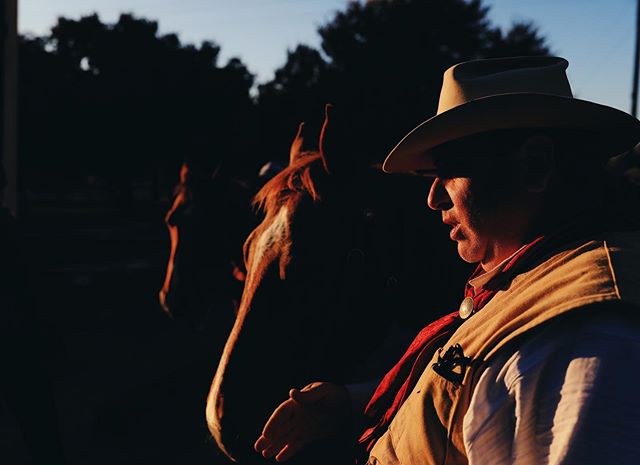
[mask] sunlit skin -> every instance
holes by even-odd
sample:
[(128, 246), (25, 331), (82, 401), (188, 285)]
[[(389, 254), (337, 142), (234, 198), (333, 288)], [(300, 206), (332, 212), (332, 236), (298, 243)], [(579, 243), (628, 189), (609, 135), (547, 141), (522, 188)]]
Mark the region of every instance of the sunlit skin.
[(446, 162), (445, 167), (440, 167), (436, 156), (436, 176), (433, 180), (428, 196), (427, 203), (430, 208), (441, 213), (443, 222), (451, 227), (450, 238), (457, 242), (458, 255), (466, 262), (480, 264), (485, 271), (493, 269), (524, 245), (542, 233), (539, 221), (553, 209), (563, 209), (559, 202), (565, 201), (570, 212), (574, 206), (569, 199), (557, 199), (553, 205), (543, 206), (543, 198), (555, 173), (554, 144), (547, 136), (536, 135), (530, 137), (506, 154), (496, 158), (491, 155), (491, 142), (477, 145), (473, 141), (449, 151), (441, 150), (438, 157)]
[(485, 271), (492, 269), (515, 252), (526, 243), (528, 216), (522, 208), (518, 208), (518, 201), (522, 193), (515, 189), (511, 192), (510, 201), (497, 205), (481, 205), (477, 198), (483, 194), (472, 178), (466, 177), (442, 178), (436, 177), (431, 186), (427, 201), (429, 208), (441, 212), (443, 222), (451, 226), (450, 237), (457, 242), (458, 255), (465, 261), (471, 263), (480, 263)]

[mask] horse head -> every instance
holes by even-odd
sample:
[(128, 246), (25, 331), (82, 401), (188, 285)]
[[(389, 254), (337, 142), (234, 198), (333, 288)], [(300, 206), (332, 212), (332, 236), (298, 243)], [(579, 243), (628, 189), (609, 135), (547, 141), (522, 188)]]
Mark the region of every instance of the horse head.
[(169, 316), (182, 320), (195, 327), (201, 326), (208, 314), (217, 314), (214, 320), (220, 322), (227, 319), (229, 329), (237, 302), (241, 293), (244, 274), (242, 267), (242, 240), (254, 225), (254, 216), (251, 211), (248, 190), (235, 180), (222, 172), (219, 165), (213, 169), (203, 169), (202, 165), (188, 160), (183, 163), (174, 201), (164, 219), (170, 234), (171, 248), (163, 285), (158, 297), (162, 308)]
[(317, 150), (305, 151), (301, 125), (291, 147), (289, 166), (269, 181), (255, 197), (255, 203), (264, 213), (264, 220), (247, 238), (244, 247), (247, 276), (235, 323), (228, 338), (214, 377), (207, 401), (206, 416), (210, 431), (221, 450), (233, 460), (250, 460), (253, 455), (252, 445), (269, 415), (285, 397), (289, 389), (318, 380), (346, 383), (373, 376), (366, 362), (367, 355), (381, 344), (392, 321), (402, 310), (391, 306), (401, 272), (403, 256), (413, 251), (402, 251), (405, 234), (400, 209), (389, 192), (387, 182), (390, 178), (379, 171), (360, 167), (351, 153), (343, 148), (349, 136), (347, 127), (338, 120), (328, 105)]

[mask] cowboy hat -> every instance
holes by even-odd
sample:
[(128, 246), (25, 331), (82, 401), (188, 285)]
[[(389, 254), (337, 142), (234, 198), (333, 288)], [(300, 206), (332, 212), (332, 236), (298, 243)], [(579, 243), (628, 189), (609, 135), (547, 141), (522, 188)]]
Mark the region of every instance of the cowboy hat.
[(499, 130), (522, 128), (547, 128), (585, 130), (595, 135), (606, 153), (613, 156), (630, 149), (640, 140), (640, 121), (626, 113), (608, 106), (574, 98), (566, 74), (568, 61), (559, 57), (514, 57), (468, 61), (452, 66), (444, 74), (437, 114), (422, 123), (401, 140), (384, 161), (383, 169), (387, 172), (410, 172), (434, 170), (431, 150), (438, 146), (467, 136)]

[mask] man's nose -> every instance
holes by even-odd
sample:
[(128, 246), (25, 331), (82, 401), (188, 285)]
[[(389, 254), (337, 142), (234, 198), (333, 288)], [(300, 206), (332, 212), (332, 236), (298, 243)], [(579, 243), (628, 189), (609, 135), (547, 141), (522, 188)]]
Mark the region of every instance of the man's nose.
[(436, 177), (433, 182), (430, 189), (428, 196), (427, 203), (430, 208), (434, 210), (449, 210), (452, 206), (452, 202), (440, 178)]

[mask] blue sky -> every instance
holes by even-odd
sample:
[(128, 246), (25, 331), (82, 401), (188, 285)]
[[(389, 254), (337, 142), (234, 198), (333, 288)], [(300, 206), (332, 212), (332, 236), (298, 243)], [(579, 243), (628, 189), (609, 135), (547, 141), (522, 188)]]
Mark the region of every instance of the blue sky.
[[(176, 32), (183, 42), (199, 43), (203, 40), (212, 40), (222, 46), (222, 62), (232, 56), (239, 56), (261, 82), (271, 78), (275, 69), (284, 63), (287, 49), (301, 43), (318, 46), (317, 26), (332, 18), (334, 12), (347, 4), (347, 0), (19, 0), (19, 30), (24, 33), (45, 34), (60, 15), (75, 18), (96, 11), (104, 22), (115, 21), (120, 12), (128, 12), (159, 21), (161, 33)], [(547, 38), (554, 52), (570, 60), (569, 77), (576, 96), (629, 111), (635, 30), (636, 0), (485, 0), (484, 5), (491, 7), (489, 16), (495, 24), (506, 27), (515, 21), (533, 21)]]

